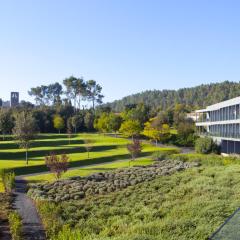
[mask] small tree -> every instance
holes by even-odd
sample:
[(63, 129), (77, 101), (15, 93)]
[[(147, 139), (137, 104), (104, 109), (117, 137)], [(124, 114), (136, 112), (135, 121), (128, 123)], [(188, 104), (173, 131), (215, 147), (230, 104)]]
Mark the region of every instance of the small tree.
[(45, 162), (47, 166), (54, 175), (57, 180), (61, 178), (62, 174), (67, 171), (69, 163), (69, 157), (65, 154), (61, 154), (63, 155), (59, 156), (54, 153), (50, 153), (49, 155), (45, 157)]
[(60, 131), (65, 127), (64, 120), (60, 115), (55, 115), (53, 119), (54, 128), (58, 130), (59, 132), (60, 135)]
[(69, 145), (72, 137), (72, 120), (70, 117), (67, 121), (67, 133), (69, 141)]
[[(142, 145), (140, 140), (136, 139), (135, 139), (131, 142), (133, 143), (127, 144), (127, 148), (129, 152), (131, 155), (131, 160), (133, 161), (138, 157), (142, 150)], [(129, 162), (129, 167), (130, 165), (130, 160)]]
[(84, 142), (84, 146), (88, 154), (88, 160), (89, 158), (90, 150), (91, 150), (93, 146), (92, 145), (93, 141), (90, 139), (85, 139)]
[(35, 121), (31, 114), (30, 114), (26, 112), (22, 112), (16, 115), (15, 127), (13, 129), (13, 133), (17, 142), (19, 145), (19, 147), (25, 149), (26, 153), (26, 163), (28, 166), (28, 151), (33, 140), (35, 139), (36, 135), (36, 128)]
[(132, 141), (135, 135), (136, 136), (140, 134), (141, 130), (141, 126), (139, 122), (140, 121), (134, 120), (126, 120), (128, 121), (124, 121), (121, 125), (121, 126), (119, 130), (124, 136), (128, 137), (132, 137)]
[(122, 121), (122, 117), (113, 113), (111, 113), (109, 114), (108, 123), (110, 131), (116, 132), (115, 133), (115, 138), (116, 136), (117, 130), (118, 132), (120, 128), (123, 120)]

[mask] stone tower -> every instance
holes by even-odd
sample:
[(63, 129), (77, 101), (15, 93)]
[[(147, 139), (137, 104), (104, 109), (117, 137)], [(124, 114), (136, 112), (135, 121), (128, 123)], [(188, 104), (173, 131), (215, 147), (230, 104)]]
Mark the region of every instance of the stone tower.
[(19, 105), (19, 92), (11, 92), (11, 107), (14, 107)]

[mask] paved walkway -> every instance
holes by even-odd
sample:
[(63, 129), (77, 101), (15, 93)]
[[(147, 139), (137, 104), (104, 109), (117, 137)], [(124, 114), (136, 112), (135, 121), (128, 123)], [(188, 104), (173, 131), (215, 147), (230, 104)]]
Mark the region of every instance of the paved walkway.
[(20, 215), (22, 219), (23, 227), (23, 239), (26, 240), (44, 240), (46, 239), (45, 234), (42, 223), (40, 219), (35, 206), (33, 202), (26, 194), (26, 182), (23, 180), (16, 180), (15, 200), (14, 201), (13, 207), (17, 210)]
[(11, 237), (9, 229), (8, 223), (7, 221), (5, 222), (0, 224), (0, 240), (11, 240)]
[(240, 238), (240, 208), (239, 208), (228, 218), (227, 218), (225, 222), (221, 225), (217, 231), (213, 233), (209, 240), (239, 240)]

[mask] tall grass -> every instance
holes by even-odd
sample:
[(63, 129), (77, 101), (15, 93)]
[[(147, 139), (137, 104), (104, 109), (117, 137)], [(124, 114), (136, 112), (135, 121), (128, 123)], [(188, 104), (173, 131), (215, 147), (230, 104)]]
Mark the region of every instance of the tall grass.
[(8, 218), (9, 222), (10, 230), (12, 238), (12, 240), (21, 240), (22, 238), (22, 223), (21, 219), (19, 215), (16, 211), (12, 211), (12, 213), (11, 211)]
[(11, 192), (15, 187), (15, 173), (12, 171), (11, 171), (4, 169), (0, 169), (0, 177), (2, 181), (2, 183), (4, 187), (5, 192)]

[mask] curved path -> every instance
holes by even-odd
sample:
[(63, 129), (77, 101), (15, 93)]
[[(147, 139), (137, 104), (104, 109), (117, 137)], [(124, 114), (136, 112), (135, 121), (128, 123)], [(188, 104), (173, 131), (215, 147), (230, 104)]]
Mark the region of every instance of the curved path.
[(38, 214), (35, 206), (33, 202), (26, 194), (26, 181), (25, 181), (21, 179), (17, 179), (16, 182), (16, 189), (14, 193), (15, 195), (14, 203), (13, 207), (17, 210), (20, 215), (22, 219), (23, 227), (23, 239), (26, 240), (45, 240), (46, 238), (44, 229), (42, 223)]

